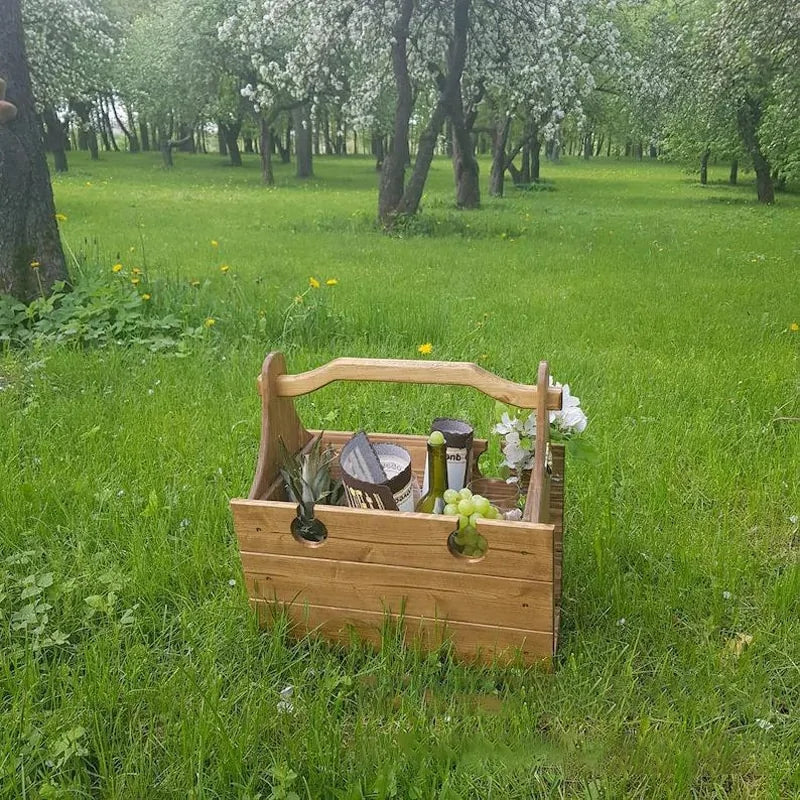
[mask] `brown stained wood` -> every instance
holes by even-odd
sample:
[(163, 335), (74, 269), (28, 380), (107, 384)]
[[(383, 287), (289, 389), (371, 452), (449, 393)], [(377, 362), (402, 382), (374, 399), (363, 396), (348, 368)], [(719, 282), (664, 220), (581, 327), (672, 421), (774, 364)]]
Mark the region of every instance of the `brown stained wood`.
[(481, 520), (477, 528), (488, 540), (488, 552), (481, 561), (474, 563), (450, 553), (446, 541), (456, 525), (456, 518), (434, 515), (373, 511), (332, 506), (317, 506), (316, 515), (326, 526), (329, 538), (321, 545), (313, 548), (297, 541), (289, 531), (297, 509), (291, 503), (244, 500), (231, 500), (239, 546), (246, 572), (248, 553), (259, 553), (433, 569), (464, 574), (464, 591), (469, 592), (469, 578), (476, 574), (552, 582), (553, 546), (553, 527), (521, 522)]
[(387, 359), (340, 358), (313, 370), (293, 375), (280, 375), (276, 384), (279, 394), (284, 397), (294, 397), (307, 394), (338, 380), (447, 385), (457, 385), (474, 388), (495, 399), (517, 407), (533, 409), (540, 405), (550, 409), (560, 409), (561, 399), (560, 392), (544, 384), (545, 403), (539, 405), (537, 387), (508, 381), (472, 363)]
[(553, 444), (551, 448), (552, 456), (552, 473), (550, 485), (550, 520), (554, 527), (554, 599), (557, 611), (561, 600), (562, 582), (564, 508), (565, 449), (563, 444)]
[[(406, 615), (400, 620), (406, 642), (415, 641), (428, 650), (437, 648), (445, 641), (450, 641), (457, 656), (464, 660), (485, 663), (512, 663), (519, 660), (527, 664), (552, 658), (554, 633), (457, 622), (444, 623), (434, 620), (421, 619)], [(319, 635), (348, 644), (354, 635), (379, 647), (382, 640), (381, 633), (386, 620), (386, 614), (339, 607), (290, 605), (282, 607), (301, 632)], [(260, 623), (268, 624), (277, 607), (262, 601), (254, 601)]]
[[(549, 509), (546, 504), (547, 488), (546, 483), (549, 479), (546, 467), (549, 438), (549, 418), (548, 409), (542, 405), (536, 408), (536, 425), (535, 460), (527, 495), (524, 514), (525, 519), (534, 522), (544, 523), (548, 522)], [(539, 387), (549, 387), (549, 367), (547, 361), (542, 361), (539, 365), (537, 383)], [(555, 389), (559, 399), (557, 408), (561, 408), (561, 389)]]
[(302, 448), (309, 440), (310, 436), (303, 427), (296, 413), (293, 400), (278, 396), (276, 384), (278, 378), (286, 373), (286, 366), (283, 354), (278, 352), (268, 354), (264, 362), (258, 386), (262, 399), (262, 423), (260, 447), (254, 479), (249, 494), (250, 498), (263, 497), (279, 474), (281, 459), (280, 439), (290, 452), (295, 452)]
[(396, 614), (403, 612), (412, 616), (506, 627), (515, 627), (547, 632), (553, 629), (553, 583), (494, 577), (477, 573), (467, 576), (453, 572), (366, 563), (250, 553), (242, 556), (249, 597), (256, 599), (307, 602), (312, 605), (338, 606), (376, 612), (390, 611)]

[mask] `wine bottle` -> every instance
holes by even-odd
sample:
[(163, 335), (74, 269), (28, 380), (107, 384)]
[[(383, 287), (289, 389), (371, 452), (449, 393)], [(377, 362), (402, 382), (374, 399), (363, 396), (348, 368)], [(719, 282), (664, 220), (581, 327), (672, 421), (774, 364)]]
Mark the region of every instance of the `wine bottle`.
[(417, 505), (416, 512), (442, 514), (445, 506), (444, 494), (448, 487), (447, 456), (447, 449), (444, 436), (440, 431), (432, 431), (427, 443), (427, 465), (430, 478), (430, 486)]

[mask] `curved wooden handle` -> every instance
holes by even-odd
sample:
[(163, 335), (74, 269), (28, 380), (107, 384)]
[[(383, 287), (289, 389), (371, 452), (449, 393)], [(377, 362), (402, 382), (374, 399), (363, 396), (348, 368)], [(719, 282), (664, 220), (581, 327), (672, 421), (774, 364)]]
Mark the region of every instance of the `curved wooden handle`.
[[(539, 405), (539, 395), (536, 386), (521, 384), (506, 380), (472, 363), (391, 359), (338, 358), (318, 368), (303, 373), (280, 375), (276, 381), (276, 389), (279, 396), (294, 397), (307, 394), (338, 380), (451, 385), (459, 385), (474, 388), (495, 399), (516, 407), (532, 409)], [(561, 391), (547, 386), (545, 408), (555, 410), (561, 407)]]

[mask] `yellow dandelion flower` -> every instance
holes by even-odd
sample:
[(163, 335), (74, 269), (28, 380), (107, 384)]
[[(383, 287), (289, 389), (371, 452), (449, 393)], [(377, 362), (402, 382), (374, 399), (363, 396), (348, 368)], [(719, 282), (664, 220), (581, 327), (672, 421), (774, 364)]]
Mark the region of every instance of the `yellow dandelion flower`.
[(420, 354), (424, 355), (428, 355), (432, 353), (433, 348), (432, 343), (427, 342), (418, 346), (417, 350)]
[(135, 276), (141, 275), (142, 273), (141, 269), (137, 268), (133, 268), (132, 270), (132, 274)]
[(121, 263), (117, 263), (112, 266), (112, 272), (117, 273), (121, 272), (123, 268), (123, 266)]
[(220, 270), (223, 274), (228, 272), (230, 268), (228, 264), (223, 264), (220, 266)]
[(137, 286), (140, 282), (140, 278), (136, 277), (132, 277), (134, 278), (131, 278), (131, 284), (135, 286)]
[(39, 261), (35, 260), (34, 260), (30, 262), (30, 267), (35, 270), (39, 269), (41, 265)]
[(316, 278), (312, 276), (312, 277), (309, 278), (309, 286), (314, 289), (319, 289), (321, 284), (320, 283)]
[(219, 245), (218, 241), (212, 239), (210, 243), (212, 248), (217, 248)]
[(148, 301), (151, 299), (151, 295), (148, 293), (144, 293), (142, 296), (142, 300), (147, 301)]
[(198, 280), (192, 280), (190, 283), (191, 286), (195, 288), (196, 288), (200, 286), (200, 281)]
[(61, 213), (56, 213), (55, 217), (58, 222), (66, 222), (68, 218), (67, 217), (67, 216)]
[(797, 322), (793, 322), (790, 326), (790, 330), (793, 332), (797, 332), (800, 331), (800, 326)]
[(329, 286), (336, 286), (338, 283), (338, 279), (334, 278), (329, 278), (331, 279), (326, 280), (326, 285)]
[(214, 326), (216, 323), (216, 319), (210, 317), (205, 319), (204, 325), (206, 328), (210, 328)]

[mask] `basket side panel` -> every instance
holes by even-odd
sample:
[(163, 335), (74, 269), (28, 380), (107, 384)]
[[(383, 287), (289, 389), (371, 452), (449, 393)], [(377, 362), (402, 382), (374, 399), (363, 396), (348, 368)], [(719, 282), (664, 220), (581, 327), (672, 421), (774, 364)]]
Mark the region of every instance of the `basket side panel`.
[(414, 617), (550, 632), (553, 624), (553, 583), (503, 578), (478, 574), (467, 576), (452, 572), (373, 564), (246, 553), (242, 559), (249, 596), (254, 599), (285, 602), (307, 602), (311, 605), (337, 607), (376, 612), (405, 613)]
[(486, 520), (479, 522), (479, 530), (488, 540), (488, 552), (481, 561), (474, 563), (449, 553), (447, 542), (457, 523), (456, 518), (442, 515), (404, 514), (330, 506), (318, 507), (316, 515), (326, 526), (328, 538), (321, 546), (313, 547), (297, 542), (289, 527), (297, 512), (292, 503), (244, 500), (231, 501), (240, 552), (257, 553), (420, 568), (462, 573), (466, 581), (475, 574), (553, 583), (553, 526)]
[[(402, 618), (392, 617), (393, 621), (400, 624), (405, 641), (415, 641), (428, 650), (437, 648), (445, 641), (450, 641), (456, 655), (465, 660), (486, 663), (507, 663), (519, 660), (528, 664), (551, 659), (553, 654), (553, 634), (518, 629), (453, 622), (443, 623), (435, 620), (421, 619), (406, 615)], [(320, 635), (328, 639), (348, 643), (353, 636), (379, 646), (382, 640), (382, 632), (387, 618), (386, 614), (350, 609), (296, 604), (283, 609), (294, 622), (299, 632)], [(277, 607), (262, 601), (254, 601), (261, 623), (268, 624)]]
[(554, 630), (556, 645), (558, 640), (561, 593), (562, 595), (564, 505), (565, 452), (563, 444), (552, 445), (552, 473), (550, 489), (550, 520), (554, 528), (553, 552), (554, 560), (553, 583), (554, 589)]

